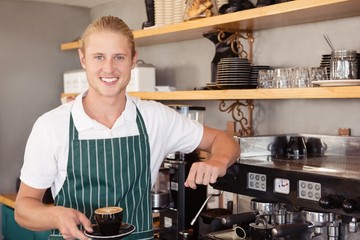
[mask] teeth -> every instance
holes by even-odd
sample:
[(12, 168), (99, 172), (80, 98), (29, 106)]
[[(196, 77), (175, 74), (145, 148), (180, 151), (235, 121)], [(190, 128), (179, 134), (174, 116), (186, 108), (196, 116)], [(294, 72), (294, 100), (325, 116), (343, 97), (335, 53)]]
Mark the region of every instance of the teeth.
[(117, 78), (99, 78), (103, 81), (109, 83), (113, 82), (117, 80)]

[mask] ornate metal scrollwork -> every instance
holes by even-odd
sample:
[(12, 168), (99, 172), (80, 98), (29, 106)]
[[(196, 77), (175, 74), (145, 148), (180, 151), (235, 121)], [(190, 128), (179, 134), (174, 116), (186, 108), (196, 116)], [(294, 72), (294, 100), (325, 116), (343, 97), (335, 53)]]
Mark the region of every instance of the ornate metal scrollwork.
[[(222, 100), (219, 105), (219, 109), (222, 113), (223, 112), (231, 113), (232, 115), (233, 120), (235, 121), (236, 125), (239, 125), (239, 128), (236, 127), (235, 131), (235, 135), (242, 136), (250, 136), (254, 134), (252, 125), (253, 123), (253, 117), (252, 119), (254, 106), (252, 100), (246, 100), (245, 103), (238, 100), (233, 103), (229, 106), (226, 106), (226, 101)], [(247, 108), (247, 114), (247, 118), (243, 108)]]
[[(238, 32), (234, 32), (231, 36), (227, 37), (226, 38), (226, 34), (223, 30), (218, 32), (218, 37), (217, 37), (219, 42), (224, 42), (231, 46), (231, 50), (241, 58), (248, 58), (251, 63), (252, 61), (252, 50), (254, 39), (252, 33), (249, 32), (242, 34)], [(244, 50), (244, 46), (241, 41), (241, 39), (244, 39), (248, 41), (249, 47), (249, 54), (248, 52)]]
[[(220, 102), (219, 109), (222, 113), (223, 112), (231, 113), (233, 119), (235, 123), (234, 128), (234, 134), (240, 136), (246, 136), (253, 135), (253, 112), (254, 106), (252, 100), (246, 100), (244, 103), (238, 100), (228, 106), (224, 100)], [(253, 44), (254, 40), (253, 36), (251, 32), (239, 33), (241, 32), (231, 32), (219, 30), (217, 34), (217, 44), (222, 43), (230, 46), (232, 52), (240, 58), (248, 58), (251, 64), (252, 60)], [(247, 51), (245, 50), (242, 41), (247, 39), (249, 50)], [(247, 108), (247, 116), (243, 109)]]

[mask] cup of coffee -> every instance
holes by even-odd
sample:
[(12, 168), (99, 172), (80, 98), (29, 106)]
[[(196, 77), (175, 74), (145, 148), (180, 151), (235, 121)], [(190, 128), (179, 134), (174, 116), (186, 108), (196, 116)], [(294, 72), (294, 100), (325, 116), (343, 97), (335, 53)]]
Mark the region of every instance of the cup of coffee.
[(121, 207), (113, 206), (108, 206), (110, 207), (105, 207), (96, 209), (94, 213), (94, 217), (98, 225), (100, 232), (102, 236), (107, 236), (118, 235), (123, 217), (123, 210)]

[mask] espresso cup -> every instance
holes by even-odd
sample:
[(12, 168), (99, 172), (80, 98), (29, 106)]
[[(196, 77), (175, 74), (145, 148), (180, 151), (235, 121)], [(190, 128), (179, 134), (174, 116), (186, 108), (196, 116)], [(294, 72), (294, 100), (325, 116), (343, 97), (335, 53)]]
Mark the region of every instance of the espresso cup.
[(94, 213), (94, 217), (98, 225), (100, 232), (102, 236), (107, 236), (118, 235), (123, 217), (123, 210), (121, 207), (113, 206), (108, 206), (110, 207), (105, 207), (96, 209)]

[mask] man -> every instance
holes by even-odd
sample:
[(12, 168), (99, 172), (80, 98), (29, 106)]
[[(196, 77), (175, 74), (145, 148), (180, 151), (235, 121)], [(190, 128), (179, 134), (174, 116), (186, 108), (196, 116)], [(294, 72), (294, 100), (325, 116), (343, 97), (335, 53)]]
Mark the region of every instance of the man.
[[(91, 220), (95, 209), (99, 207), (116, 205), (124, 208), (124, 221), (133, 224), (137, 230), (126, 239), (153, 239), (150, 194), (151, 188), (163, 160), (167, 154), (175, 152), (191, 152), (197, 148), (211, 153), (210, 160), (193, 164), (185, 183), (186, 187), (196, 188), (197, 184), (207, 185), (225, 174), (227, 168), (234, 163), (239, 155), (239, 145), (223, 132), (203, 126), (199, 123), (188, 119), (162, 104), (152, 101), (143, 101), (126, 94), (126, 87), (130, 79), (131, 70), (135, 66), (137, 59), (132, 32), (124, 22), (117, 17), (107, 16), (101, 18), (89, 25), (82, 36), (79, 52), (80, 61), (87, 74), (89, 90), (79, 95), (74, 101), (63, 105), (43, 115), (36, 121), (27, 143), (21, 177), (22, 182), (16, 199), (15, 218), (20, 225), (31, 230), (42, 230), (55, 229), (52, 233), (52, 237), (60, 237), (66, 239), (88, 239), (78, 226), (82, 226), (89, 234), (93, 232)], [(54, 206), (44, 205), (41, 200), (47, 187), (51, 187), (55, 202)]]

